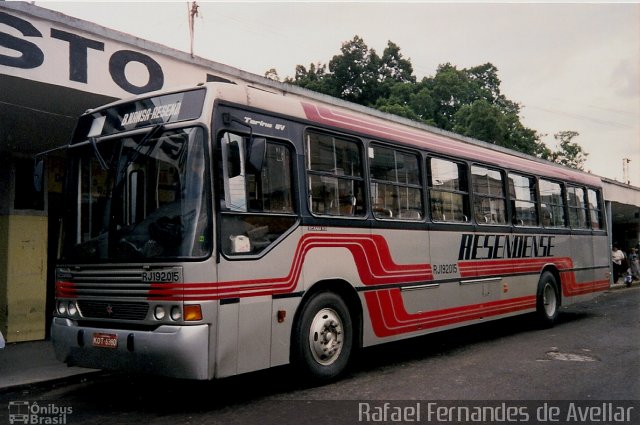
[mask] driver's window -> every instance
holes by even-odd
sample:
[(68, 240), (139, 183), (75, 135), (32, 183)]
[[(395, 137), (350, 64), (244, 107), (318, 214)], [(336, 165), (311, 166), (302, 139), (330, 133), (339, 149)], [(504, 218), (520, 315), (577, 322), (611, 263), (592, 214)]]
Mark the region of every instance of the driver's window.
[[(220, 199), (220, 206), (222, 214), (222, 222), (221, 245), (223, 253), (227, 255), (257, 255), (274, 244), (276, 240), (294, 225), (297, 220), (294, 207), (292, 159), (294, 156), (290, 146), (281, 142), (270, 140), (266, 140), (266, 148), (262, 150), (253, 149), (254, 143), (249, 138), (225, 131), (220, 138), (221, 159), (219, 168), (223, 177)], [(265, 157), (260, 162), (260, 170), (251, 164), (257, 152)]]

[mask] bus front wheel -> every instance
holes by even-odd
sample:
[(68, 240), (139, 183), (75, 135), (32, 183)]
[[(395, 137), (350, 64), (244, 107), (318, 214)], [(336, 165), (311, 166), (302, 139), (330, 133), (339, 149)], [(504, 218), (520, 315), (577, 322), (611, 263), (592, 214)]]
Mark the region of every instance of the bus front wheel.
[(545, 327), (551, 327), (556, 321), (558, 316), (560, 304), (560, 295), (558, 285), (555, 276), (550, 272), (546, 271), (541, 276), (538, 285), (537, 291), (536, 312), (540, 324)]
[(304, 305), (296, 324), (292, 340), (292, 360), (295, 366), (307, 376), (316, 381), (325, 382), (338, 377), (347, 367), (353, 346), (353, 326), (349, 310), (342, 298), (331, 292), (319, 292), (311, 297)]

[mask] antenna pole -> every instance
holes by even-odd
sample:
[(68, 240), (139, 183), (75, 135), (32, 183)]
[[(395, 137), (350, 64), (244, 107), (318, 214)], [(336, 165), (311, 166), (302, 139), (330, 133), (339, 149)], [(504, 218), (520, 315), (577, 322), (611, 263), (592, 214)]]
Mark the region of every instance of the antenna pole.
[(629, 185), (630, 184), (629, 173), (629, 163), (632, 161), (628, 158), (623, 158), (623, 177), (624, 183)]
[(199, 7), (195, 1), (191, 2), (187, 2), (188, 12), (189, 33), (190, 39), (190, 53), (193, 58), (194, 55), (194, 46), (195, 24), (195, 17), (199, 16), (199, 10), (198, 12)]

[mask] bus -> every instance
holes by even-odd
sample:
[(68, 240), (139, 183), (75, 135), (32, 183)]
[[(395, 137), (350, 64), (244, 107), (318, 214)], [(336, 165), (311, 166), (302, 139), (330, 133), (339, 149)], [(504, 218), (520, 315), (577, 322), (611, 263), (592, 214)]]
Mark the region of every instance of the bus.
[(249, 85), (217, 82), (152, 93), (91, 110), (80, 117), (67, 148), (66, 198), (56, 270), (55, 303), (52, 338), (57, 358), (67, 364), (93, 368), (132, 371), (201, 380), (219, 378), (291, 363), (307, 377), (321, 382), (334, 379), (345, 371), (354, 352), (360, 348), (526, 313), (548, 326), (555, 322), (561, 307), (589, 299), (609, 288), (609, 251), (600, 178), (591, 175), (335, 99), (293, 90), (267, 90)]

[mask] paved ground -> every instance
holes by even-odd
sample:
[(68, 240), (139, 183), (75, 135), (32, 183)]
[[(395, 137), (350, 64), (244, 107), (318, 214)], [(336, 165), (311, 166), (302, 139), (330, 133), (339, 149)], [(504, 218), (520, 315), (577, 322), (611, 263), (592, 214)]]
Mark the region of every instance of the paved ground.
[[(66, 423), (130, 423), (142, 421), (155, 424), (196, 423), (261, 423), (296, 424), (311, 420), (326, 423), (358, 423), (362, 403), (372, 411), (383, 414), (386, 402), (387, 408), (420, 406), (422, 423), (448, 423), (447, 418), (426, 417), (432, 407), (492, 406), (496, 409), (516, 408), (515, 413), (529, 413), (529, 418), (517, 417), (521, 423), (541, 423), (550, 421), (556, 409), (565, 416), (563, 423), (640, 423), (640, 303), (640, 287), (617, 288), (604, 294), (595, 301), (571, 308), (562, 314), (560, 323), (552, 329), (539, 330), (524, 317), (503, 320), (364, 350), (347, 376), (337, 382), (319, 387), (304, 385), (285, 367), (212, 382), (181, 381), (147, 376), (132, 377), (121, 374), (102, 373), (74, 377), (47, 383), (0, 389), (0, 423), (6, 419), (7, 404), (19, 402), (71, 409)], [(606, 413), (630, 408), (637, 416), (616, 420), (594, 416), (583, 421), (578, 417), (565, 417), (577, 408)], [(544, 422), (537, 413), (549, 415)], [(371, 416), (363, 422), (375, 423)], [(397, 422), (388, 416), (386, 422)]]

